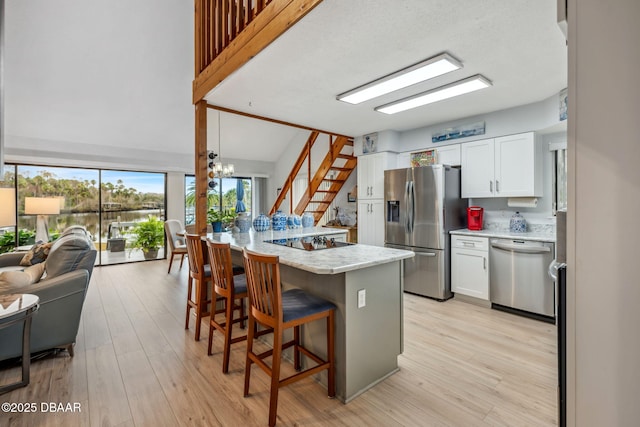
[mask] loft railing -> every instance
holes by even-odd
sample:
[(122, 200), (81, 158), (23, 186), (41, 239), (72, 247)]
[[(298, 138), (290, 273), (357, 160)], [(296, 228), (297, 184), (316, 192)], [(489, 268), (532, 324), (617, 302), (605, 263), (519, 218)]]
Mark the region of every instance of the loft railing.
[(196, 28), (196, 76), (206, 68), (235, 38), (247, 26), (259, 15), (272, 0), (195, 0), (196, 4), (195, 24)]
[(204, 99), (206, 95), (225, 79), (255, 56), (319, 4), (323, 0), (195, 0), (194, 22), (195, 38), (195, 78), (193, 82), (193, 95), (192, 99), (194, 104)]

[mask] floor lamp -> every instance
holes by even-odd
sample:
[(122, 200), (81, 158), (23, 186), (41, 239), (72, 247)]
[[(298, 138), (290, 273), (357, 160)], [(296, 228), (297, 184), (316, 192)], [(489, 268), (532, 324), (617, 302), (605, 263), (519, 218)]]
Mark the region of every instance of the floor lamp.
[(13, 188), (0, 188), (0, 227), (14, 227), (16, 224), (16, 209), (15, 192)]
[(48, 215), (56, 215), (60, 213), (60, 199), (52, 197), (25, 197), (25, 214), (30, 215), (37, 215), (36, 232), (35, 240), (37, 242), (41, 241), (45, 243), (49, 241), (48, 220)]

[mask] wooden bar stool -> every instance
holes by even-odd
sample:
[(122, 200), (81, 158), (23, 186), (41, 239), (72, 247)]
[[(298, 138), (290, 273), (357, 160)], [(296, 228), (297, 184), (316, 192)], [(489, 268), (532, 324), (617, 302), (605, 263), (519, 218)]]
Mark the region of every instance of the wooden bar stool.
[[(192, 307), (195, 310), (196, 318), (195, 340), (199, 342), (202, 318), (211, 315), (206, 306), (212, 301), (208, 297), (208, 288), (207, 284), (212, 281), (210, 265), (204, 263), (204, 251), (201, 236), (194, 234), (185, 234), (188, 255), (189, 269), (188, 288), (186, 314), (185, 329), (189, 329), (190, 311)], [(192, 294), (195, 286), (195, 296)], [(216, 294), (212, 293), (212, 296)]]
[[(279, 388), (324, 370), (328, 369), (328, 397), (335, 397), (334, 336), (334, 313), (336, 308), (333, 303), (309, 294), (300, 289), (292, 289), (282, 293), (280, 281), (279, 257), (257, 253), (245, 249), (243, 253), (250, 305), (245, 372), (244, 397), (249, 395), (251, 364), (255, 363), (271, 377), (269, 416), (269, 426), (274, 426), (276, 422), (278, 394)], [(327, 337), (327, 360), (324, 360), (304, 347), (300, 344), (300, 325), (324, 318), (326, 319)], [(253, 342), (256, 323), (273, 329), (273, 349), (256, 355), (253, 349)], [(279, 379), (282, 350), (289, 347), (294, 347), (294, 367), (299, 372), (283, 379)], [(318, 364), (301, 372), (300, 354), (305, 355)], [(289, 328), (294, 328), (294, 338), (290, 341), (283, 343), (283, 331)], [(272, 356), (271, 366), (267, 365), (263, 359)]]
[[(244, 310), (244, 300), (247, 296), (246, 278), (244, 274), (233, 275), (236, 271), (231, 260), (231, 251), (229, 243), (220, 243), (207, 239), (207, 245), (210, 263), (212, 270), (213, 285), (216, 293), (224, 299), (224, 309), (225, 319), (223, 323), (217, 322), (213, 314), (210, 319), (210, 329), (208, 345), (208, 355), (212, 354), (212, 345), (213, 333), (215, 329), (219, 330), (224, 336), (223, 363), (222, 369), (223, 373), (228, 373), (230, 350), (231, 344), (247, 340), (247, 334), (232, 339), (232, 328), (234, 323), (240, 323), (241, 328), (244, 328), (247, 317)], [(235, 311), (239, 311), (239, 317), (233, 317)]]

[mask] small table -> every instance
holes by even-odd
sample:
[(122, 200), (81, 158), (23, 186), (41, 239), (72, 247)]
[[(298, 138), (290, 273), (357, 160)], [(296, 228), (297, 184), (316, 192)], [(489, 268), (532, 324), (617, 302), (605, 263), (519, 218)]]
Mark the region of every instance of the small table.
[(32, 316), (39, 308), (39, 297), (31, 294), (8, 294), (6, 295), (0, 295), (0, 329), (8, 327), (19, 322), (23, 322), (22, 351), (22, 380), (18, 382), (2, 386), (0, 386), (0, 395), (18, 388), (28, 385), (30, 380), (30, 333)]

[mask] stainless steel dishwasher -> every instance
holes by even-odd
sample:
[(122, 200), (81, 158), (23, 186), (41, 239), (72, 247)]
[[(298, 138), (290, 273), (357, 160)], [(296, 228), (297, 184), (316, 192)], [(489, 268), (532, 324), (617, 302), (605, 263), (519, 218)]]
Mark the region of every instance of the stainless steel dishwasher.
[(554, 258), (554, 243), (511, 239), (491, 239), (489, 256), (490, 264), (489, 272), (490, 280), (490, 299), (494, 307), (520, 310), (538, 315), (548, 317), (548, 321), (553, 322), (555, 314), (555, 286), (554, 282), (547, 273), (548, 266)]

